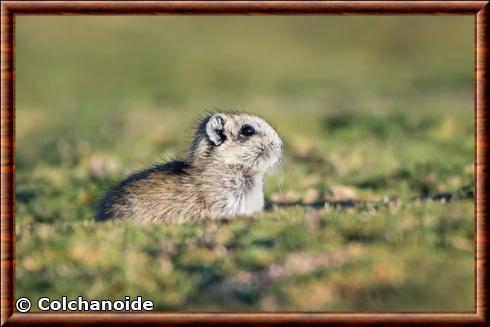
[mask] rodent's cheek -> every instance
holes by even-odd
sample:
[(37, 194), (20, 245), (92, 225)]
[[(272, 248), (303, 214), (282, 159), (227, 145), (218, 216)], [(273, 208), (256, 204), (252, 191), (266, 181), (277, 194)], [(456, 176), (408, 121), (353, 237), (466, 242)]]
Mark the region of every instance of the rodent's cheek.
[(256, 156), (253, 155), (249, 149), (244, 149), (240, 147), (239, 148), (235, 147), (230, 147), (227, 149), (221, 149), (226, 151), (221, 151), (219, 157), (219, 161), (220, 161), (226, 164), (237, 165), (250, 165), (253, 160)]
[(218, 148), (216, 148), (214, 153), (213, 156), (215, 161), (221, 162), (225, 164), (233, 164), (235, 163), (232, 156), (230, 155), (230, 151), (223, 144)]

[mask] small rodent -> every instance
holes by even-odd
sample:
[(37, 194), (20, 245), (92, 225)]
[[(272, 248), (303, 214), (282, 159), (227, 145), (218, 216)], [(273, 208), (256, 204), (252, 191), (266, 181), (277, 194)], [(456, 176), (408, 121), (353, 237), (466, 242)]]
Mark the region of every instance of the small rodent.
[(236, 215), (250, 215), (263, 209), (264, 205), (263, 185), (265, 173), (280, 162), (282, 155), (282, 142), (278, 134), (269, 124), (259, 117), (237, 112), (211, 113), (200, 122), (194, 135), (188, 158), (181, 161), (173, 161), (153, 167), (131, 175), (104, 195), (96, 207), (95, 217), (96, 221), (128, 218), (140, 222), (184, 222), (199, 219), (218, 219)]

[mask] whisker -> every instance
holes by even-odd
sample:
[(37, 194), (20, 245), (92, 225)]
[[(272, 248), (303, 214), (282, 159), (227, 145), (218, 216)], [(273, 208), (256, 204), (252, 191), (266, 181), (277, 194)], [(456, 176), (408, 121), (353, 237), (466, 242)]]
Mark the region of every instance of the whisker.
[(276, 179), (279, 186), (281, 197), (284, 198), (285, 194), (284, 189), (282, 185), (282, 183), (278, 176), (277, 175), (276, 173)]
[(283, 164), (286, 169), (287, 167), (287, 170), (291, 170), (296, 174), (304, 174), (298, 169), (297, 165), (294, 164), (289, 160), (285, 157), (283, 155), (282, 162), (282, 166)]
[(284, 194), (285, 194), (280, 180), (279, 178), (278, 171), (275, 169), (273, 172), (275, 178), (274, 178), (279, 189), (279, 191), (282, 199), (283, 197), (284, 199)]

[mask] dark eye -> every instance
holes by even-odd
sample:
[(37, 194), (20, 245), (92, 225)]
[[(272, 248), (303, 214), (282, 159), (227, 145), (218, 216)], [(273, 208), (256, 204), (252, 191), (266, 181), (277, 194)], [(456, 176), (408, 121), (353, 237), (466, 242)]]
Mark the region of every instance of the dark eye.
[(249, 137), (257, 133), (253, 126), (249, 125), (250, 124), (246, 124), (242, 126), (240, 130), (240, 134), (244, 136)]

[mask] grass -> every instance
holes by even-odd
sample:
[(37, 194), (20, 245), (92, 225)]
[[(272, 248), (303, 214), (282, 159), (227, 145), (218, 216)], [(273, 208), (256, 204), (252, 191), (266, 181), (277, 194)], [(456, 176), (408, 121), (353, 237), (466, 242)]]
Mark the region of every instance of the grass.
[[(127, 295), (152, 300), (158, 310), (441, 311), (474, 309), (473, 102), (472, 17), (17, 17), (16, 50), (17, 85), (16, 90), (16, 296), (41, 297), (123, 298)], [(239, 109), (262, 116), (274, 125), (285, 142), (285, 164), (267, 178), (265, 193), (268, 201), (300, 204), (289, 206), (274, 205), (253, 218), (239, 217), (223, 221), (173, 225), (138, 225), (130, 222), (94, 223), (92, 206), (105, 190), (131, 172), (171, 158), (185, 156), (195, 119), (208, 110)], [(316, 204), (355, 199), (353, 208)], [(452, 201), (432, 201), (433, 194), (452, 193)]]

